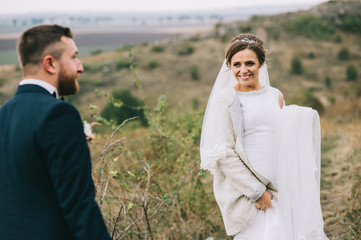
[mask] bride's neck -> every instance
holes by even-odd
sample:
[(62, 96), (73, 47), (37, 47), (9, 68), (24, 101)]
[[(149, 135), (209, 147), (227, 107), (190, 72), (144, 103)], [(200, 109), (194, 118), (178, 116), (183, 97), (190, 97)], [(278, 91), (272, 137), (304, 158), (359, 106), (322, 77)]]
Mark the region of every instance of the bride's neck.
[(252, 91), (259, 90), (265, 87), (261, 85), (260, 84), (260, 83), (249, 85), (248, 86), (242, 85), (238, 83), (234, 88), (236, 91), (243, 92), (247, 92)]

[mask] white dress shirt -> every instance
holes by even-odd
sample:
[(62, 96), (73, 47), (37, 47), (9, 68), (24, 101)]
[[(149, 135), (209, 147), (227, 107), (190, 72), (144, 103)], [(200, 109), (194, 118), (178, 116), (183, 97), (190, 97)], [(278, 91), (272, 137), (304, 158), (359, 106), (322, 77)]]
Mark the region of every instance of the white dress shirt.
[(19, 84), (19, 85), (23, 85), (30, 84), (37, 85), (45, 89), (51, 94), (53, 95), (54, 91), (57, 99), (59, 99), (59, 95), (57, 89), (52, 85), (44, 81), (35, 79), (23, 79)]

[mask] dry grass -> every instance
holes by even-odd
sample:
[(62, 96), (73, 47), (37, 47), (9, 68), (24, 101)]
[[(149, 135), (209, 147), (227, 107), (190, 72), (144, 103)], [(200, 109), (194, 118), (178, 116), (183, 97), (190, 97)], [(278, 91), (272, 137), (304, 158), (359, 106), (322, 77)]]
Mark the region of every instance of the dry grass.
[[(361, 204), (360, 191), (360, 184), (361, 179), (359, 171), (361, 166), (361, 116), (359, 108), (355, 108), (355, 105), (360, 105), (360, 101), (356, 102), (343, 102), (342, 107), (337, 105), (329, 109), (329, 114), (322, 118), (323, 153), (322, 154), (322, 183), (321, 200), (325, 225), (325, 230), (330, 239), (359, 239), (361, 233), (355, 231), (357, 226), (360, 232), (361, 219), (355, 219), (351, 223), (347, 216), (355, 209), (359, 217), (361, 213), (359, 208)], [(335, 116), (335, 112), (340, 113)]]

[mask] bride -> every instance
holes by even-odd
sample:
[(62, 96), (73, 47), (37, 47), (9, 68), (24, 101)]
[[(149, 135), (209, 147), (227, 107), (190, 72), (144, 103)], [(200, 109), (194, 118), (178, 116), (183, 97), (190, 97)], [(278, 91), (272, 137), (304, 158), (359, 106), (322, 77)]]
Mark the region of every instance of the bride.
[(323, 230), (323, 221), (319, 198), (320, 192), (320, 130), (319, 117), (316, 111), (309, 108), (292, 105), (286, 107), (282, 94), (278, 89), (270, 87), (265, 59), (265, 52), (262, 40), (252, 34), (241, 34), (230, 41), (225, 55), (225, 59), (210, 95), (203, 123), (200, 148), (201, 158), (201, 168), (210, 171), (214, 177), (214, 194), (222, 215), (227, 234), (243, 240), (323, 240), (327, 238)]

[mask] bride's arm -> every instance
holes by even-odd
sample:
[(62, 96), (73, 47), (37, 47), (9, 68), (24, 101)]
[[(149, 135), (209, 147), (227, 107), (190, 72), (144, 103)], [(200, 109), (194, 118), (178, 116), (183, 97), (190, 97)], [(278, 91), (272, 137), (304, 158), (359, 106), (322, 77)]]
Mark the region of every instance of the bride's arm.
[(281, 91), (279, 91), (279, 102), (280, 108), (284, 108), (283, 107), (285, 104), (284, 97)]
[(266, 189), (265, 185), (259, 181), (256, 177), (250, 170), (243, 162), (237, 154), (235, 153), (233, 149), (228, 149), (226, 158), (222, 159), (218, 162), (218, 167), (227, 180), (232, 186), (234, 190), (238, 192), (240, 196), (243, 195), (247, 196), (251, 201), (256, 202), (262, 195)]

